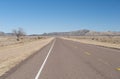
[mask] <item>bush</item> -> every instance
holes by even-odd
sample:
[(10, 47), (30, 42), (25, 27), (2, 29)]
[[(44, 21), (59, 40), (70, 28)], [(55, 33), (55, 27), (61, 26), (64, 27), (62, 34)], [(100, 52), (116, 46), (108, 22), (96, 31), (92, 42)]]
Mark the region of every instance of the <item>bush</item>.
[(42, 37), (38, 37), (38, 39), (42, 39)]

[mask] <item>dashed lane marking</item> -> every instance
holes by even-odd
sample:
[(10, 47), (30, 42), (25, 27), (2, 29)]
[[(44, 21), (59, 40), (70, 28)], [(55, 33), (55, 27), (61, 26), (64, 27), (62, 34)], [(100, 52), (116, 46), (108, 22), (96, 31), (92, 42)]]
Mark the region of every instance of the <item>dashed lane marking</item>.
[(91, 55), (91, 53), (87, 52), (84, 53), (89, 56)]
[(118, 71), (120, 71), (120, 67), (115, 69)]

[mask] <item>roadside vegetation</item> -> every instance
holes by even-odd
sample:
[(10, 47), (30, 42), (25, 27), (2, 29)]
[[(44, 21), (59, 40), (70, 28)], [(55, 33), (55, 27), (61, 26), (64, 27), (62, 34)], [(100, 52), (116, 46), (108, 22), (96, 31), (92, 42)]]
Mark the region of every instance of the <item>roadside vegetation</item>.
[(73, 38), (81, 40), (89, 40), (101, 42), (108, 43), (116, 44), (120, 44), (120, 36), (68, 36), (68, 38)]
[(63, 39), (75, 41), (83, 43), (96, 45), (106, 47), (118, 49), (120, 49), (120, 36), (65, 36)]
[(0, 32), (0, 47), (6, 46), (13, 45), (17, 44), (30, 42), (42, 39), (45, 39), (49, 37), (37, 35), (27, 35), (23, 28), (19, 28), (17, 29), (12, 30), (12, 33), (8, 33)]
[(26, 35), (25, 31), (21, 28), (17, 28), (19, 29), (14, 29), (13, 31), (13, 35), (15, 35), (17, 39), (15, 40), (19, 41), (24, 38), (25, 34)]

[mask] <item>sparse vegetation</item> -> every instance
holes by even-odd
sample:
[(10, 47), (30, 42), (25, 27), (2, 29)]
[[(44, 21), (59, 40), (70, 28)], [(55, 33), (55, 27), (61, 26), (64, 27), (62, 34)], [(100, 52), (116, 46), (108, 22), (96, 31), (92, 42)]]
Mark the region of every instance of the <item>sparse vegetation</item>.
[(113, 36), (110, 38), (107, 36), (70, 36), (68, 37), (69, 36), (62, 38), (68, 40), (76, 41), (87, 44), (91, 44), (100, 46), (107, 47), (111, 48), (120, 49), (120, 36)]
[(25, 43), (35, 41), (45, 39), (50, 37), (40, 36), (26, 36), (28, 35), (24, 36), (25, 37), (19, 40), (21, 41), (17, 41), (16, 38), (16, 36), (0, 36), (0, 47), (12, 45), (23, 43)]
[[(33, 54), (37, 51), (39, 50), (53, 40), (53, 38), (44, 39), (38, 40), (35, 39), (38, 37), (34, 36), (36, 37), (32, 36), (27, 36), (26, 39), (27, 43), (21, 44), (12, 45), (10, 44), (9, 46), (1, 47), (0, 45), (0, 57), (1, 55), (0, 60), (0, 76), (4, 74), (5, 72), (10, 70), (10, 69), (14, 67), (19, 63), (27, 58)], [(10, 37), (6, 36), (8, 37), (3, 36), (5, 37), (0, 37), (1, 38), (0, 41), (4, 43), (8, 43), (12, 41), (13, 42), (15, 42), (15, 38), (14, 40), (15, 37)], [(32, 42), (28, 42), (28, 40), (30, 41)], [(21, 41), (16, 41), (19, 42)]]
[(17, 28), (19, 29), (15, 29), (13, 30), (13, 34), (17, 37), (17, 41), (21, 41), (19, 40), (24, 38), (21, 38), (21, 37), (26, 35), (25, 31), (21, 28)]
[(90, 40), (102, 42), (116, 44), (120, 44), (120, 36), (70, 36), (69, 38), (81, 39)]
[(42, 37), (38, 36), (38, 39), (42, 39)]

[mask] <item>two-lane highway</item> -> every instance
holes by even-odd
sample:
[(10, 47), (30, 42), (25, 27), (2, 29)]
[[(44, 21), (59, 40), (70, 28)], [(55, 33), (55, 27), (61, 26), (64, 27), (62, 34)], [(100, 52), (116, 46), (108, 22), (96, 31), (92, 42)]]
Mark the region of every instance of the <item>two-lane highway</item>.
[(4, 77), (1, 77), (1, 79), (40, 79), (120, 79), (120, 51), (118, 50), (107, 48), (97, 46), (93, 45), (86, 44), (70, 41), (58, 38), (57, 37), (54, 41), (30, 58), (19, 66), (12, 72), (8, 73), (8, 75)]

